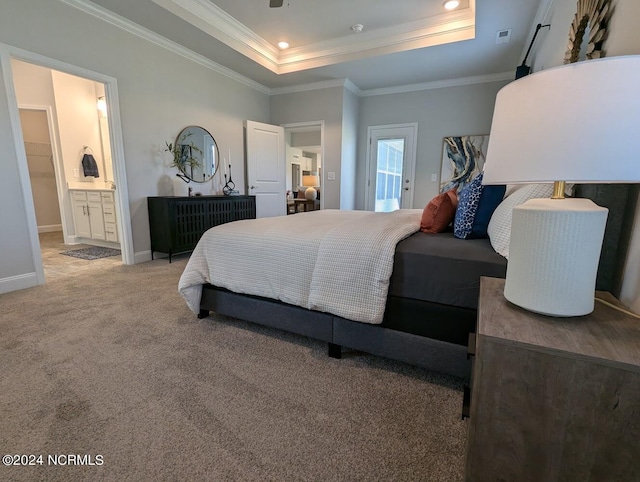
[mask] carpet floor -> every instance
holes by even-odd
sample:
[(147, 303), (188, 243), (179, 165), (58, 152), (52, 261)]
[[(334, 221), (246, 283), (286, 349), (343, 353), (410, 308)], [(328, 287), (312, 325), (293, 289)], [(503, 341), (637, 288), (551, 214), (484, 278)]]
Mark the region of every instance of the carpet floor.
[[(239, 480), (461, 481), (467, 428), (460, 419), (462, 380), (354, 351), (346, 351), (342, 361), (326, 357), (326, 345), (307, 338), (215, 315), (199, 321), (180, 298), (176, 286), (187, 259), (177, 259), (170, 264), (161, 259), (133, 266), (115, 265), (98, 274), (83, 272), (34, 288), (0, 295), (0, 445), (3, 454), (43, 455), (43, 465), (0, 467), (0, 480), (86, 481)], [(101, 462), (98, 466), (77, 465), (79, 461)], [(56, 467), (48, 456), (66, 463)]]

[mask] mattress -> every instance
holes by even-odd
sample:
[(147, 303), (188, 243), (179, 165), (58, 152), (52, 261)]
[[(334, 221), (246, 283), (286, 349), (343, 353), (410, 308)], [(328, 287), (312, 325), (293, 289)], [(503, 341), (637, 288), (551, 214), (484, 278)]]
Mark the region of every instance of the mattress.
[(476, 310), (477, 308), (481, 276), (504, 278), (506, 274), (507, 260), (493, 250), (488, 238), (480, 239), (459, 239), (454, 237), (452, 232), (432, 234), (418, 232), (397, 243), (392, 274), (390, 281), (389, 296), (404, 298)]

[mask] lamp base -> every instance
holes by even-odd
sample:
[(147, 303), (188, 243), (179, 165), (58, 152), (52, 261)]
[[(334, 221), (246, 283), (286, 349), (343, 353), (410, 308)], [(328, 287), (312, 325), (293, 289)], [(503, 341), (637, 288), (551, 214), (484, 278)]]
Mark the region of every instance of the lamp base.
[(308, 187), (305, 191), (305, 198), (308, 200), (315, 200), (317, 197), (317, 193), (316, 189), (312, 187)]
[(504, 294), (507, 300), (530, 311), (546, 315), (563, 317), (587, 315), (593, 311), (596, 277), (608, 211), (589, 200), (577, 199), (532, 199), (513, 209), (510, 246)]

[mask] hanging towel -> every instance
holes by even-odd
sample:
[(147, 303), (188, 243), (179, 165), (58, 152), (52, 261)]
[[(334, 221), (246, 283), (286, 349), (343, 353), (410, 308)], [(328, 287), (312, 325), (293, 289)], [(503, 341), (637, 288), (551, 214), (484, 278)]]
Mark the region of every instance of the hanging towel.
[(82, 164), (85, 178), (87, 176), (92, 176), (98, 179), (99, 175), (98, 167), (94, 156), (91, 154), (84, 154), (82, 160)]

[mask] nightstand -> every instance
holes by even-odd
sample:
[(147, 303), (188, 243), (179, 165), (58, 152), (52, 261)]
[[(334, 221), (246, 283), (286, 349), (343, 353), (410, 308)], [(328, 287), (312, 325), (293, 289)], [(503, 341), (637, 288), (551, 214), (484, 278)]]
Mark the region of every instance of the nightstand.
[[(623, 481), (640, 480), (640, 321), (596, 301), (594, 313), (583, 317), (557, 318), (534, 314), (509, 303), (503, 296), (504, 280), (482, 277), (473, 363), (466, 461), (466, 481)], [(609, 293), (597, 293), (608, 301), (619, 304)]]

